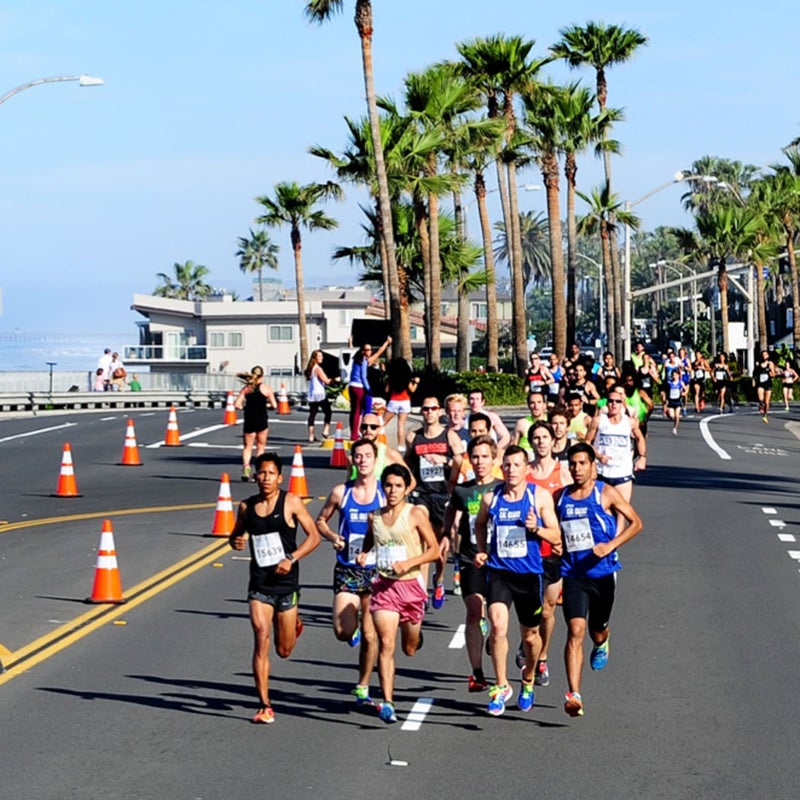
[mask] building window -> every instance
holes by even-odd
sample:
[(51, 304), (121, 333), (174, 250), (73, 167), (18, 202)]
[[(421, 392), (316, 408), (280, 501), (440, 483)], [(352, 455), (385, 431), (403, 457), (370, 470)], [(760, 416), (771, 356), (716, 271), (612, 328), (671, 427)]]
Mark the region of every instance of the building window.
[(227, 344), (229, 348), (243, 348), (243, 334), (240, 332), (228, 332), (227, 337)]
[(221, 332), (210, 332), (209, 335), (209, 346), (213, 348), (223, 348), (225, 345), (225, 333)]
[(349, 323), (349, 314), (348, 310), (344, 309), (339, 309), (339, 325), (343, 327), (347, 326)]
[(487, 303), (473, 302), (471, 305), (471, 318), (479, 320), (486, 320), (487, 316)]
[(289, 342), (294, 341), (293, 328), (291, 325), (270, 325), (268, 331), (268, 340), (271, 342)]
[(418, 327), (414, 325), (410, 325), (410, 337), (412, 341), (413, 341), (418, 339)]
[(269, 377), (292, 377), (293, 373), (292, 368), (269, 368)]

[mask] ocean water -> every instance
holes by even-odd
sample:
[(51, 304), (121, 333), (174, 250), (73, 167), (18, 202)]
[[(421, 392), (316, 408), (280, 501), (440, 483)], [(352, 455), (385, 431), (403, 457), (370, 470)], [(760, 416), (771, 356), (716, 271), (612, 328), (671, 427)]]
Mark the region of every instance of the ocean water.
[(0, 331), (0, 371), (6, 372), (29, 371), (48, 371), (50, 368), (47, 362), (55, 362), (53, 372), (72, 371), (94, 371), (98, 360), (106, 347), (122, 353), (124, 345), (136, 344), (138, 332), (134, 331), (111, 333), (79, 333), (74, 334), (58, 333), (6, 332)]

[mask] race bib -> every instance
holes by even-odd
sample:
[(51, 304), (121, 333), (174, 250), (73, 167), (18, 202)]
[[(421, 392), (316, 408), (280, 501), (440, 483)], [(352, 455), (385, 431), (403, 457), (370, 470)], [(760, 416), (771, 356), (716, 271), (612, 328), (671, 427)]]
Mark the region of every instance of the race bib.
[(727, 376), (725, 371), (721, 370), (717, 370), (716, 372), (715, 370), (715, 378), (717, 381), (721, 381), (725, 379)]
[(695, 371), (694, 375), (696, 380), (701, 380), (703, 379), (705, 374), (703, 370), (695, 370)]
[(399, 561), (403, 561), (407, 559), (407, 550), (405, 545), (378, 545), (377, 550), (377, 569), (384, 572), (392, 572), (394, 564)]
[(588, 518), (577, 518), (579, 519), (566, 520), (562, 521), (561, 526), (567, 552), (576, 552), (593, 549), (594, 541), (590, 522)]
[(285, 554), (280, 534), (276, 532), (257, 535), (253, 537), (253, 548), (256, 562), (259, 567), (268, 567), (276, 565), (285, 558)]
[[(364, 535), (362, 534), (350, 534), (348, 541), (348, 561), (351, 563), (355, 563), (357, 556), (363, 551)], [(374, 566), (376, 561), (374, 552), (367, 553), (367, 558), (365, 566)]]
[(435, 482), (440, 482), (445, 480), (444, 471), (445, 464), (437, 464), (433, 463), (423, 456), (420, 456), (419, 463), (420, 475), (421, 481), (426, 483)]
[(764, 384), (770, 381), (770, 375), (767, 373), (760, 373), (759, 378), (760, 383)]
[(674, 387), (670, 387), (669, 394), (669, 398), (672, 400), (678, 400), (681, 396), (681, 389)]
[(517, 524), (510, 525), (496, 525), (495, 530), (498, 556), (502, 558), (523, 558), (527, 556), (528, 550), (528, 546), (525, 527)]

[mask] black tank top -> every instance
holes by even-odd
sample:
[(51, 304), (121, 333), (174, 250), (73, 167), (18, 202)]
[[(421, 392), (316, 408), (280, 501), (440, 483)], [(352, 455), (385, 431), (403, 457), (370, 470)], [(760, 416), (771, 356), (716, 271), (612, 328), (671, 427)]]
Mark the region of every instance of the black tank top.
[(245, 501), (246, 507), (245, 521), (251, 553), (249, 591), (277, 595), (286, 595), (299, 590), (299, 568), (297, 562), (293, 563), (290, 571), (285, 575), (277, 575), (274, 569), (281, 559), (296, 549), (297, 528), (286, 523), (284, 513), (286, 492), (279, 489), (279, 495), (273, 511), (266, 517), (259, 516), (254, 509), (260, 496), (252, 496)]
[(448, 488), (449, 468), (448, 464), (433, 464), (427, 460), (426, 455), (445, 455), (449, 461), (453, 454), (449, 444), (447, 428), (443, 430), (438, 436), (431, 438), (425, 437), (421, 428), (416, 433), (410, 449), (410, 457), (409, 461), (412, 466), (417, 484), (416, 493), (421, 494), (447, 494)]
[(265, 422), (268, 420), (267, 405), (267, 397), (262, 393), (260, 386), (257, 386), (245, 396), (244, 411), (244, 419), (245, 423), (256, 422)]

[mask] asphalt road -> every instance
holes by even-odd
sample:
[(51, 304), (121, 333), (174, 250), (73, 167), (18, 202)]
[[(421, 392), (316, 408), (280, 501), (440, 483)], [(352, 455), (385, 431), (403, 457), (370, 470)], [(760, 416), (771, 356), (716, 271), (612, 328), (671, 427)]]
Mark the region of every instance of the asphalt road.
[[(534, 711), (524, 715), (512, 706), (501, 719), (485, 714), (485, 697), (466, 693), (467, 659), (456, 634), (464, 616), (460, 598), (449, 596), (444, 608), (425, 617), (425, 647), (412, 659), (398, 656), (397, 702), (400, 724), (386, 727), (372, 710), (357, 709), (348, 693), (356, 680), (355, 651), (334, 639), (330, 626), (332, 550), (325, 544), (301, 564), (303, 635), (289, 661), (273, 660), (272, 697), (278, 721), (270, 727), (249, 724), (256, 703), (250, 673), (251, 639), (245, 597), (248, 563), (209, 536), (221, 472), (230, 471), (235, 501), (252, 490), (237, 481), (239, 429), (220, 427), (221, 411), (178, 412), (184, 448), (147, 447), (163, 440), (167, 413), (133, 413), (143, 467), (121, 467), (126, 417), (120, 414), (84, 414), (0, 420), (0, 662), (0, 798), (249, 798), (257, 796), (353, 798), (463, 797), (624, 798), (794, 798), (800, 773), (796, 742), (800, 703), (794, 684), (800, 662), (800, 545), (793, 542), (799, 523), (800, 442), (790, 427), (800, 428), (800, 414), (775, 413), (768, 427), (751, 411), (742, 412), (706, 420), (716, 451), (702, 437), (698, 418), (689, 418), (674, 438), (662, 418), (651, 422), (649, 465), (634, 491), (634, 503), (646, 523), (642, 535), (624, 547), (608, 668), (584, 675), (585, 718), (571, 719), (562, 710), (565, 681), (559, 658), (565, 631), (559, 617), (549, 687), (538, 689)], [(112, 520), (126, 606), (87, 606), (103, 518)], [(313, 515), (342, 472), (327, 467), (330, 451), (303, 449)], [(290, 462), (294, 443), (305, 438), (304, 417), (297, 413), (274, 422), (270, 441)], [(63, 442), (71, 442), (80, 498), (54, 498)], [(427, 713), (418, 726), (409, 725), (410, 710), (419, 701)]]

